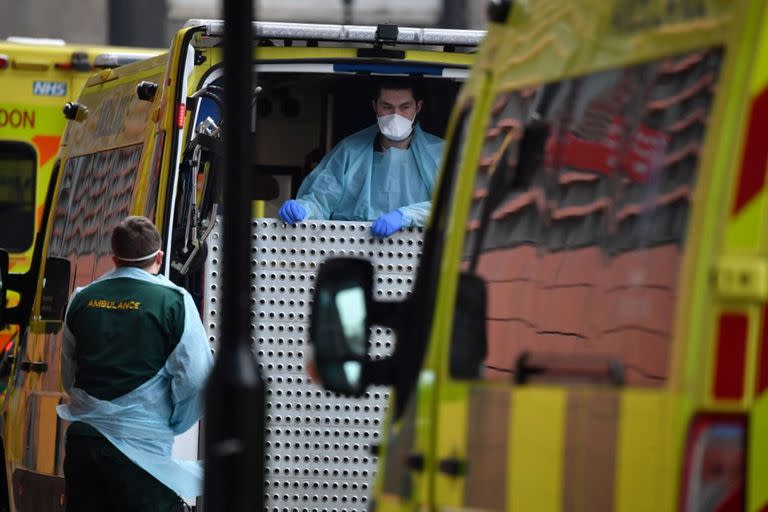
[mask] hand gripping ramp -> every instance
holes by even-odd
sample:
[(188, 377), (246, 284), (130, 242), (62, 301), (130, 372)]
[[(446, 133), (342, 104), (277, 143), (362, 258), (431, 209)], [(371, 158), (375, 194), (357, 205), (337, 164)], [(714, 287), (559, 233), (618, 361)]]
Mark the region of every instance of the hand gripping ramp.
[[(252, 349), (258, 354), (267, 389), (266, 508), (272, 512), (366, 512), (377, 460), (368, 449), (379, 441), (381, 423), (389, 394), (386, 387), (371, 387), (362, 399), (346, 399), (329, 392), (310, 382), (305, 372), (304, 349), (308, 341), (309, 314), (316, 270), (321, 261), (338, 255), (369, 259), (375, 266), (375, 295), (378, 300), (400, 300), (409, 293), (422, 247), (421, 230), (404, 231), (384, 240), (370, 236), (370, 223), (310, 221), (292, 226), (273, 219), (254, 219), (252, 223), (251, 296), (252, 313), (251, 330)], [(209, 237), (203, 317), (212, 346), (216, 348), (220, 313), (221, 219)], [(393, 337), (390, 329), (373, 327), (371, 337), (371, 355), (380, 357), (391, 352)]]

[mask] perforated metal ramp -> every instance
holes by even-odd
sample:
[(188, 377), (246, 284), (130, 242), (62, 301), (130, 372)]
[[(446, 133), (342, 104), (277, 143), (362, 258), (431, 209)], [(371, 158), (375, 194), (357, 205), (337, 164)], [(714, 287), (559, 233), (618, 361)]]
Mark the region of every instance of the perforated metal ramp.
[[(422, 230), (404, 231), (385, 240), (369, 237), (370, 223), (311, 221), (291, 226), (272, 219), (254, 219), (252, 223), (251, 298), (252, 309), (251, 340), (259, 357), (267, 387), (267, 448), (266, 452), (267, 510), (274, 512), (362, 512), (366, 510), (377, 461), (367, 448), (378, 443), (382, 418), (389, 394), (386, 388), (372, 387), (362, 400), (340, 398), (310, 382), (305, 373), (304, 350), (308, 335), (309, 310), (317, 267), (326, 258), (337, 256), (354, 256), (368, 259), (375, 264), (375, 294), (379, 300), (398, 300), (409, 294), (422, 246)], [(209, 239), (204, 319), (212, 346), (216, 349), (220, 311), (221, 232), (219, 220)], [(389, 329), (373, 327), (371, 355), (380, 357), (391, 352), (393, 337)]]

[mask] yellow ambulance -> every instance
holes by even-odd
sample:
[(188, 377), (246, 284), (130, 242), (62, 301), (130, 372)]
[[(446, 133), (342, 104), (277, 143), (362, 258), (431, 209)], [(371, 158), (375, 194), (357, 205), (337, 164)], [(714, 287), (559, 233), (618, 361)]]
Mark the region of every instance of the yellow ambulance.
[[(165, 258), (162, 272), (202, 301), (201, 287), (215, 287), (204, 273), (205, 263), (218, 261), (217, 246), (208, 240), (221, 212), (220, 167), (222, 121), (222, 21), (192, 20), (174, 36), (170, 49), (162, 54), (117, 68), (98, 71), (89, 78), (78, 98), (64, 108), (68, 121), (61, 143), (60, 165), (53, 169), (52, 187), (42, 215), (44, 239), (34, 253), (29, 273), (7, 277), (8, 285), (33, 291), (22, 295), (19, 306), (2, 311), (5, 322), (18, 325), (24, 333), (14, 355), (17, 360), (9, 382), (2, 432), (3, 473), (0, 477), (0, 505), (16, 511), (64, 510), (63, 460), (66, 424), (56, 416), (56, 407), (65, 399), (60, 380), (61, 330), (66, 301), (74, 287), (85, 285), (112, 267), (110, 236), (115, 225), (128, 214), (146, 215), (154, 221), (163, 235)], [(257, 216), (275, 216), (280, 203), (295, 193), (304, 177), (339, 140), (375, 121), (370, 98), (373, 82), (380, 76), (403, 76), (422, 81), (428, 98), (419, 121), (433, 134), (444, 135), (452, 107), (485, 32), (382, 26), (346, 26), (267, 22), (254, 24), (254, 69), (258, 75), (251, 108), (255, 135), (252, 161), (240, 162), (243, 172), (253, 172), (257, 177), (252, 195)], [(183, 454), (197, 454), (197, 437), (193, 431), (191, 438), (181, 440)]]
[(66, 120), (61, 113), (64, 104), (77, 98), (88, 77), (96, 71), (117, 66), (158, 54), (160, 50), (72, 45), (60, 40), (16, 37), (0, 41), (0, 149), (0, 156), (3, 167), (0, 202), (2, 209), (1, 223), (6, 227), (0, 235), (0, 246), (11, 252), (10, 271), (19, 273), (28, 271), (35, 235), (40, 224), (45, 195)]
[[(0, 40), (0, 226), (0, 246), (10, 252), (10, 273), (23, 273), (29, 270), (36, 236), (40, 228), (44, 202), (66, 120), (62, 114), (63, 104), (76, 98), (89, 76), (96, 70), (118, 66), (159, 53), (155, 50), (85, 45), (68, 45), (63, 40), (19, 37)], [(4, 389), (11, 363), (8, 357), (16, 330), (12, 327), (0, 332), (0, 384)], [(18, 290), (14, 289), (8, 298), (11, 305), (18, 303)]]
[[(768, 511), (768, 168), (768, 3), (763, 1), (681, 0), (497, 0), (489, 3), (493, 22), (453, 113), (441, 180), (412, 295), (400, 302), (379, 302), (372, 294), (373, 268), (361, 259), (328, 260), (318, 272), (311, 326), (317, 369), (327, 388), (356, 397), (373, 384), (392, 385), (396, 396), (380, 452), (373, 510), (518, 511)], [(365, 357), (366, 329), (376, 324), (392, 328), (398, 340), (393, 356), (382, 361)]]

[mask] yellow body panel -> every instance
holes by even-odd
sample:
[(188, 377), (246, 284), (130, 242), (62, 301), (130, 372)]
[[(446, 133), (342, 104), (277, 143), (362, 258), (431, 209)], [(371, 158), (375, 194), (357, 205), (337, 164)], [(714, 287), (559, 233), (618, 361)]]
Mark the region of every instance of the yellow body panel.
[(530, 389), (516, 393), (513, 401), (515, 410), (511, 427), (508, 460), (508, 464), (511, 469), (507, 493), (511, 500), (511, 510), (539, 510), (543, 512), (562, 510), (562, 495), (559, 487), (553, 484), (562, 480), (563, 460), (561, 455), (564, 451), (566, 400), (566, 391), (561, 389)]
[(647, 470), (659, 466), (660, 447), (654, 427), (662, 424), (662, 396), (658, 393), (629, 392), (621, 397), (621, 418), (642, 418), (642, 421), (621, 421), (618, 450), (619, 454), (616, 494), (616, 511), (650, 510), (661, 510), (663, 501), (659, 491), (659, 472)]
[[(468, 418), (466, 388), (456, 387), (441, 394), (441, 402), (437, 417), (438, 425), (450, 424), (452, 428), (441, 433), (439, 441), (442, 445), (451, 446), (450, 455), (459, 458), (466, 458), (465, 447), (462, 441), (466, 438)], [(449, 478), (436, 478), (435, 493), (441, 497), (441, 505), (445, 507), (462, 507), (464, 487)]]

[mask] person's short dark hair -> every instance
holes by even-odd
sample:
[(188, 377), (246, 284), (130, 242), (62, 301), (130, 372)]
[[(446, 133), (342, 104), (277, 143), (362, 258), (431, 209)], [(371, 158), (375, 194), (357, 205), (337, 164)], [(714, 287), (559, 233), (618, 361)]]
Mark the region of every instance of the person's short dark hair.
[(120, 266), (144, 268), (154, 261), (154, 257), (161, 248), (161, 236), (153, 224), (148, 218), (141, 216), (129, 216), (118, 224), (114, 229), (111, 238), (111, 243), (113, 254), (120, 262)]
[(423, 98), (423, 86), (420, 79), (412, 78), (402, 76), (404, 77), (389, 77), (377, 79), (373, 84), (372, 97), (374, 101), (378, 100), (383, 89), (396, 90), (404, 90), (408, 89), (412, 91), (415, 100), (420, 102)]

